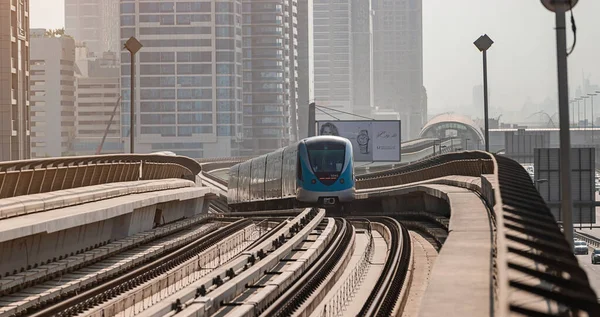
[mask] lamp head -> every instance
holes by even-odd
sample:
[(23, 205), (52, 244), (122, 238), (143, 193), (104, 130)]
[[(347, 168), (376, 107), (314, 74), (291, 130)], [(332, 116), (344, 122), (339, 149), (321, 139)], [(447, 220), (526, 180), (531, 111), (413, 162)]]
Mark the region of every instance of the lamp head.
[(556, 12), (556, 9), (562, 6), (563, 11), (567, 11), (574, 7), (578, 2), (578, 0), (541, 0), (543, 6), (547, 9), (553, 12)]

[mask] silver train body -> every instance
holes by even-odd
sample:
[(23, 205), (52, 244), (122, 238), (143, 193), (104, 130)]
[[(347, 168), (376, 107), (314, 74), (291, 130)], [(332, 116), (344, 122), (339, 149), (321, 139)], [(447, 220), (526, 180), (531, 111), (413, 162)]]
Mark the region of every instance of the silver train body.
[(344, 138), (329, 136), (319, 136), (304, 139), (299, 142), (271, 153), (260, 156), (231, 167), (229, 172), (228, 193), (228, 204), (235, 210), (260, 210), (302, 207), (326, 207), (350, 202), (354, 200), (355, 193), (352, 148), (350, 141)]

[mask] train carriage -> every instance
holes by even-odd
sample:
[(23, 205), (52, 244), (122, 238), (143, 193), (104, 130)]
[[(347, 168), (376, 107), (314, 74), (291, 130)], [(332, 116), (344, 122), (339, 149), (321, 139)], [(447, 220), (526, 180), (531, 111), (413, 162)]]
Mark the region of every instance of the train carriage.
[(334, 207), (352, 201), (355, 193), (352, 148), (350, 141), (343, 138), (331, 136), (321, 136), (308, 138), (284, 148), (252, 159), (233, 166), (229, 173), (230, 177), (228, 187), (228, 204), (235, 210), (262, 210), (297, 207)]

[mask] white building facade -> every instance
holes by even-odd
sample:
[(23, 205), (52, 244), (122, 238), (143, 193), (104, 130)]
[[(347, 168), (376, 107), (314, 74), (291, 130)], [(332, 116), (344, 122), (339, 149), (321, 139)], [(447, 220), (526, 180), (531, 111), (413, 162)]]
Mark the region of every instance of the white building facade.
[(30, 59), (30, 95), (31, 105), (30, 109), (31, 121), (31, 150), (32, 158), (68, 156), (73, 154), (72, 145), (75, 134), (75, 79), (74, 75), (75, 43), (72, 37), (62, 37), (46, 36), (43, 29), (32, 30)]

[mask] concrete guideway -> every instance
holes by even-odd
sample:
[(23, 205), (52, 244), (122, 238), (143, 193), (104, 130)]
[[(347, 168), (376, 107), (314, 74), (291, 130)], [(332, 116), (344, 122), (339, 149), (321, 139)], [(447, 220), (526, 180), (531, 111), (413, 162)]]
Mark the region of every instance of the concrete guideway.
[[(346, 268), (336, 283), (313, 311), (311, 317), (350, 315), (356, 315), (362, 308), (363, 304), (366, 300), (371, 292), (382, 270), (388, 254), (388, 244), (377, 230), (372, 230), (372, 237), (365, 229), (356, 230), (356, 246), (349, 262)], [(348, 290), (351, 290), (349, 296), (344, 296), (348, 294)]]
[[(343, 229), (344, 222), (330, 218), (325, 218), (322, 223), (318, 226), (302, 241), (278, 263), (274, 267), (265, 267), (264, 276), (253, 283), (247, 285), (245, 290), (235, 298), (231, 300), (217, 312), (212, 316), (246, 316), (258, 311), (267, 316), (274, 316), (265, 310), (274, 305), (277, 301), (289, 287), (294, 287), (298, 283), (303, 284), (300, 280), (310, 274), (310, 270), (321, 268), (320, 262), (324, 254), (331, 250), (331, 246), (342, 241)], [(343, 266), (347, 263), (345, 257), (335, 259), (337, 263)], [(344, 248), (349, 246), (344, 244)], [(317, 266), (311, 268), (313, 264)], [(236, 306), (228, 306), (232, 304)]]
[(408, 192), (396, 202), (391, 199), (383, 199), (384, 195), (377, 196), (377, 190), (386, 190), (390, 196), (389, 189), (453, 175), (476, 177), (475, 182), (456, 185), (473, 191), (491, 211), (491, 223), (496, 226), (490, 237), (493, 246), (491, 269), (487, 273), (494, 282), (489, 291), (491, 303), (485, 314), (499, 314), (505, 316), (513, 313), (529, 315), (556, 314), (563, 310), (584, 311), (591, 315), (600, 315), (600, 306), (585, 274), (578, 264), (547, 206), (531, 182), (531, 178), (520, 164), (506, 157), (477, 151), (448, 154), (402, 167), (366, 175), (357, 176), (358, 200), (354, 204), (376, 200), (386, 200), (387, 207), (427, 206), (431, 208), (416, 208), (412, 210), (432, 210), (434, 206), (443, 207), (441, 195), (437, 200)]
[[(413, 212), (439, 210), (450, 217), (447, 223), (449, 234), (439, 256), (431, 271), (431, 286), (424, 290), (422, 309), (417, 312), (425, 316), (433, 307), (452, 300), (452, 295), (433, 290), (433, 285), (439, 285), (449, 293), (458, 293), (462, 295), (457, 302), (465, 306), (480, 305), (478, 294), (470, 296), (471, 292), (492, 280), (487, 292), (488, 304), (472, 311), (478, 316), (492, 313), (505, 316), (513, 314), (558, 314), (560, 310), (585, 311), (591, 316), (600, 315), (600, 307), (586, 274), (561, 234), (545, 203), (540, 198), (522, 166), (506, 158), (481, 152), (459, 152), (440, 156), (406, 166), (358, 177), (358, 205), (378, 202), (386, 213), (405, 211)], [(17, 251), (33, 256), (48, 249), (42, 242), (51, 241), (61, 244), (61, 250), (49, 249), (52, 256), (82, 252), (119, 236), (132, 234), (164, 217), (176, 220), (204, 210), (205, 201), (215, 194), (188, 199), (184, 197), (190, 187), (157, 192), (179, 193), (184, 200), (157, 201), (156, 205), (137, 207), (126, 199), (120, 202), (134, 209), (129, 213), (108, 215), (102, 208), (119, 208), (108, 206), (107, 202), (124, 198), (143, 198), (146, 192), (85, 203), (81, 206), (95, 206), (97, 212), (90, 212), (81, 207), (79, 221), (86, 224), (64, 229), (60, 223), (53, 224), (54, 232), (47, 233), (47, 226), (53, 219), (42, 219), (41, 225), (31, 222), (23, 224), (17, 231), (24, 232), (20, 238), (2, 242), (2, 256), (7, 255), (13, 260), (17, 259)], [(19, 172), (22, 182), (12, 194), (42, 192), (56, 189), (49, 181), (61, 166), (55, 165), (50, 169), (38, 164), (13, 162), (12, 169), (0, 169), (3, 185), (0, 196), (11, 194), (6, 185), (6, 174), (13, 180)], [(92, 168), (79, 166), (76, 158), (64, 161), (69, 167), (61, 170), (64, 176), (77, 170), (75, 178), (65, 183), (69, 186), (89, 186), (98, 181), (98, 175), (105, 175), (107, 181), (113, 181), (118, 161), (113, 165), (91, 160)], [(18, 211), (0, 222), (0, 235), (13, 229), (1, 227), (4, 222), (29, 219), (52, 213), (74, 219), (78, 216), (59, 214), (74, 206), (38, 212), (32, 203), (29, 208), (38, 213), (21, 216)], [(452, 307), (445, 310), (438, 307), (439, 313), (447, 316), (474, 315), (467, 310), (472, 308)], [(161, 164), (149, 164), (152, 173), (143, 173), (148, 177), (164, 178), (159, 171), (166, 171)], [(141, 177), (134, 170), (145, 164), (140, 160), (129, 162), (127, 177)], [(472, 288), (460, 279), (471, 275), (480, 276), (482, 280)], [(469, 254), (469, 265), (481, 265), (468, 272), (463, 270), (465, 249)], [(481, 214), (487, 214), (488, 226), (493, 227), (488, 238), (484, 237), (485, 229)], [(476, 213), (473, 196), (477, 197), (487, 212)], [(482, 266), (484, 249), (488, 249), (489, 266)], [(29, 259), (18, 269), (40, 264)], [(219, 268), (218, 277), (225, 279), (226, 268)], [(66, 250), (66, 241), (73, 243), (71, 251)], [(456, 269), (465, 273), (450, 275)], [(29, 236), (27, 230), (39, 232)], [(438, 297), (429, 304), (424, 301)], [(97, 220), (100, 214), (105, 219)]]
[(153, 180), (124, 182), (96, 185), (36, 194), (0, 199), (0, 220), (24, 215), (77, 205), (133, 194), (196, 186), (193, 182), (179, 179), (165, 179), (163, 180)]
[[(437, 209), (450, 211), (449, 234), (433, 267), (427, 288), (424, 293), (419, 316), (437, 316), (441, 314), (455, 316), (475, 316), (491, 307), (493, 298), (490, 272), (492, 268), (492, 234), (493, 226), (486, 203), (472, 190), (480, 186), (482, 181), (480, 177), (452, 176), (412, 184), (376, 189), (360, 190), (360, 199), (379, 199), (385, 214), (401, 213), (404, 208), (413, 208), (413, 210), (433, 210)], [(414, 203), (407, 206), (401, 197), (413, 195), (421, 192), (423, 198), (418, 205)], [(443, 202), (448, 205), (445, 209), (439, 205)], [(469, 301), (465, 302), (466, 297)]]
[[(205, 314), (212, 313), (220, 309), (221, 297), (225, 296), (224, 300), (229, 301), (238, 295), (245, 288), (234, 289), (231, 293), (224, 292), (214, 283), (217, 279), (226, 283), (230, 281), (237, 286), (242, 278), (245, 282), (240, 285), (243, 286), (247, 283), (254, 283), (261, 273), (259, 269), (266, 267), (271, 267), (280, 260), (286, 250), (291, 250), (291, 244), (298, 243), (318, 224), (324, 219), (325, 212), (321, 211), (315, 214), (310, 209), (306, 209), (294, 218), (287, 221), (273, 233), (272, 237), (243, 252), (237, 257), (198, 280), (181, 289), (156, 305), (143, 312), (142, 316), (167, 316), (172, 313), (173, 308), (171, 304), (179, 300), (191, 314), (201, 314), (206, 310)], [(283, 235), (288, 236), (291, 228), (296, 227), (302, 222), (306, 222), (310, 214), (314, 216), (306, 225), (302, 231), (292, 237), (293, 243), (285, 245), (273, 250), (273, 241)], [(197, 291), (202, 288), (207, 292), (205, 296), (200, 296)], [(231, 270), (237, 275), (233, 278), (229, 277), (227, 272)], [(181, 316), (182, 311), (176, 315)], [(263, 254), (262, 258), (258, 254)], [(250, 259), (255, 259), (251, 263)]]
[[(0, 316), (7, 317), (19, 313), (48, 301), (53, 300), (71, 292), (75, 291), (126, 271), (162, 253), (168, 252), (219, 228), (217, 223), (199, 225), (192, 229), (181, 231), (166, 238), (120, 253), (115, 248), (110, 245), (92, 250), (78, 256), (69, 257), (64, 261), (73, 271), (32, 287), (28, 287), (19, 292), (0, 298)], [(104, 255), (104, 251), (109, 248), (115, 254), (98, 263), (82, 268), (83, 262), (99, 254)], [(135, 240), (135, 236), (111, 244), (116, 247), (131, 245), (131, 240)], [(51, 273), (42, 266), (36, 273)], [(30, 274), (25, 274), (22, 278), (35, 277)], [(51, 268), (57, 268), (57, 265), (47, 265)], [(4, 280), (15, 282), (14, 279), (9, 278)], [(143, 236), (147, 234), (137, 234)]]
[[(324, 210), (320, 210), (313, 219), (296, 234), (291, 237), (280, 247), (273, 250), (262, 259), (255, 264), (246, 269), (236, 270), (236, 276), (232, 278), (220, 287), (216, 288), (203, 297), (199, 297), (192, 301), (184, 310), (177, 314), (179, 316), (207, 316), (216, 312), (222, 307), (223, 303), (231, 302), (246, 289), (246, 285), (254, 285), (263, 277), (264, 273), (272, 268), (284, 258), (294, 249), (298, 247), (324, 218), (325, 214)], [(305, 268), (313, 262), (317, 255), (312, 253), (309, 257), (298, 263)], [(212, 281), (206, 281), (205, 287), (209, 289)], [(251, 252), (257, 252), (264, 249), (257, 247)], [(325, 239), (325, 237), (320, 237), (316, 239)]]
[(438, 255), (438, 253), (430, 243), (422, 236), (418, 233), (412, 231), (410, 232), (413, 243), (414, 261), (412, 269), (413, 275), (412, 281), (408, 295), (407, 302), (401, 315), (403, 317), (409, 317), (418, 316), (425, 292), (429, 284), (431, 277), (431, 272)]
[[(0, 242), (3, 242), (31, 235), (42, 233), (52, 233), (76, 227), (83, 226), (133, 213), (137, 210), (163, 203), (173, 202), (180, 202), (197, 199), (203, 200), (205, 196), (209, 196), (214, 193), (211, 188), (193, 187), (185, 187), (169, 190), (134, 194), (125, 196), (96, 201), (90, 203), (51, 210), (47, 212), (5, 219), (0, 222)], [(186, 213), (191, 216), (203, 210), (180, 210), (179, 215), (167, 215), (171, 217), (184, 216)], [(143, 223), (131, 223), (132, 226), (148, 227), (150, 223), (149, 219), (140, 219)], [(138, 232), (142, 229), (133, 228), (126, 233), (133, 234), (132, 230)], [(138, 215), (144, 218), (146, 216)]]
[(37, 268), (0, 278), (0, 292), (7, 292), (14, 288), (20, 287), (26, 284), (32, 284), (39, 280), (43, 280), (49, 276), (56, 276), (73, 269), (93, 263), (124, 250), (140, 245), (144, 245), (158, 239), (160, 239), (166, 236), (201, 224), (207, 222), (210, 218), (203, 215), (199, 215), (195, 217), (186, 219), (147, 231), (135, 234), (119, 240), (114, 241), (82, 253), (75, 255), (62, 258), (62, 254), (59, 260), (38, 266)]
[(162, 275), (157, 279), (148, 281), (121, 295), (108, 301), (93, 309), (87, 311), (79, 316), (93, 317), (112, 316), (131, 316), (144, 314), (155, 305), (163, 301), (172, 304), (168, 301), (169, 297), (227, 263), (253, 242), (260, 238), (259, 231), (254, 224), (233, 234), (219, 243), (203, 251), (196, 256)]
[(0, 264), (0, 274), (9, 275), (69, 256), (86, 251), (95, 247), (142, 232), (150, 230), (158, 223), (169, 223), (182, 218), (191, 218), (199, 214), (205, 214), (208, 208), (206, 201), (214, 198), (214, 192), (211, 188), (190, 187), (191, 182), (184, 180), (174, 180), (173, 183), (180, 183), (172, 189), (150, 192), (142, 192), (76, 205), (0, 220), (0, 255), (3, 260)]

